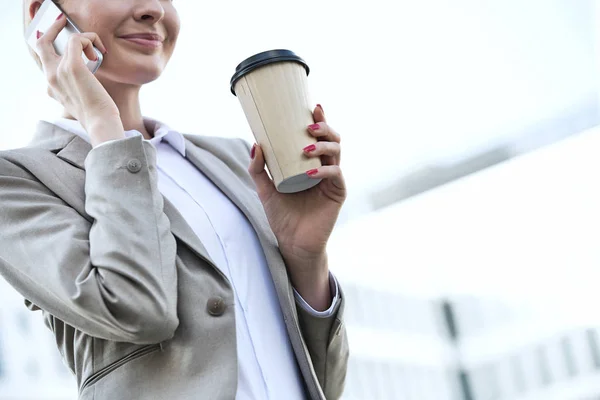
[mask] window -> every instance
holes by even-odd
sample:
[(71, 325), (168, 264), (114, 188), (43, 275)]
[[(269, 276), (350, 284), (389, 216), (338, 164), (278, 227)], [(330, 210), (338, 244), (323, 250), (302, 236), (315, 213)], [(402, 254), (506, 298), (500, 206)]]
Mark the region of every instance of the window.
[(459, 377), (460, 387), (463, 395), (463, 399), (466, 400), (474, 400), (474, 398), (472, 393), (471, 384), (469, 377), (468, 372), (467, 372), (463, 370), (459, 372)]
[(551, 373), (549, 367), (549, 363), (546, 350), (544, 346), (540, 346), (535, 350), (536, 355), (536, 359), (538, 366), (538, 370), (541, 383), (545, 386), (549, 385), (552, 381)]
[(495, 400), (501, 398), (501, 390), (498, 377), (498, 373), (496, 365), (492, 364), (486, 364), (478, 367), (470, 372), (470, 381), (473, 397), (478, 400)]
[(452, 304), (445, 300), (442, 304), (442, 311), (444, 318), (445, 323), (447, 330), (449, 336), (452, 341), (456, 341), (459, 335), (453, 308)]
[(391, 391), (391, 382), (387, 379), (386, 374), (386, 364), (379, 360), (375, 360), (370, 362), (370, 370), (371, 392), (368, 398), (374, 398), (384, 400), (388, 400), (393, 399)]
[(389, 389), (392, 394), (392, 399), (399, 399), (403, 398), (402, 394), (403, 388), (403, 373), (401, 365), (397, 362), (391, 362), (387, 364), (386, 372), (388, 373), (383, 377), (388, 381)]
[(510, 360), (510, 365), (512, 373), (514, 386), (516, 393), (521, 394), (525, 392), (526, 388), (525, 378), (522, 361), (519, 355), (513, 355)]
[(569, 378), (569, 374), (567, 370), (567, 366), (565, 365), (563, 351), (561, 344), (560, 337), (556, 337), (548, 340), (545, 344), (545, 355), (548, 362), (548, 368), (553, 382), (563, 381)]
[(365, 370), (364, 365), (363, 366), (364, 361), (351, 356), (349, 359), (348, 368), (348, 374), (346, 382), (345, 394), (353, 398), (359, 399), (364, 397), (367, 393), (363, 391), (365, 388), (365, 383), (366, 376), (363, 375)]
[(565, 364), (568, 376), (573, 377), (577, 375), (578, 373), (577, 367), (575, 362), (573, 349), (570, 337), (566, 336), (561, 339), (560, 344), (561, 349), (563, 356), (563, 360)]
[(348, 371), (348, 375), (346, 380), (345, 397), (352, 399), (370, 399), (393, 400), (406, 398), (404, 395), (408, 389), (406, 385), (415, 383), (410, 379), (407, 379), (406, 373), (408, 369), (403, 368), (400, 364), (396, 362), (356, 358), (351, 356), (349, 360)]
[(586, 332), (586, 337), (588, 345), (594, 368), (596, 369), (600, 369), (600, 349), (598, 343), (598, 332), (594, 329), (588, 329)]

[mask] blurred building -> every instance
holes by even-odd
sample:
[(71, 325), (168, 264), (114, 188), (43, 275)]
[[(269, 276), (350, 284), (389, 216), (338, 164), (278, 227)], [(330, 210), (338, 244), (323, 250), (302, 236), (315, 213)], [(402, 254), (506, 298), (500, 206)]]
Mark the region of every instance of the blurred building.
[(54, 343), (52, 334), (44, 325), (40, 313), (32, 313), (24, 305), (23, 300), (5, 281), (0, 278), (0, 400), (69, 400), (78, 398), (74, 378), (62, 361)]
[(450, 302), (458, 322), (457, 345), (463, 382), (463, 400), (545, 400), (550, 399), (563, 400), (600, 399), (600, 338), (597, 324), (584, 325), (553, 315), (553, 306), (549, 305), (548, 310), (523, 308), (515, 304), (511, 306), (494, 301), (462, 297)]
[(563, 321), (558, 322), (545, 319), (543, 311), (523, 309), (481, 298), (457, 297), (448, 301), (418, 299), (355, 288), (348, 290), (348, 323), (352, 346), (352, 355), (349, 367), (348, 382), (344, 398), (350, 400), (545, 400), (550, 399), (563, 400), (600, 399), (600, 338), (598, 326), (573, 326)]
[(399, 177), (393, 182), (371, 194), (369, 201), (369, 210), (378, 210), (397, 203), (408, 198), (451, 182), (503, 162), (511, 158), (553, 143), (570, 136), (579, 134), (600, 124), (600, 105), (597, 94), (593, 92), (575, 105), (542, 118), (529, 126), (520, 127), (505, 135), (510, 139), (485, 150), (475, 151), (470, 154), (452, 162), (439, 163), (426, 165), (416, 169), (412, 173)]
[(351, 358), (347, 391), (344, 398), (356, 400), (379, 399), (417, 400), (428, 399), (486, 400), (600, 400), (600, 314), (597, 310), (600, 256), (597, 239), (600, 233), (600, 192), (596, 188), (600, 166), (600, 128), (596, 127), (525, 155), (520, 155), (478, 172), (381, 209), (367, 217), (350, 222), (336, 232), (330, 247), (331, 262), (346, 291), (348, 326), (351, 344)]
[(351, 355), (344, 399), (353, 400), (365, 400), (369, 399), (394, 400), (414, 399), (425, 400), (462, 400), (458, 375), (459, 367), (455, 348), (449, 338), (439, 301), (384, 292), (353, 285), (344, 285), (347, 300), (346, 317), (348, 331), (351, 343)]

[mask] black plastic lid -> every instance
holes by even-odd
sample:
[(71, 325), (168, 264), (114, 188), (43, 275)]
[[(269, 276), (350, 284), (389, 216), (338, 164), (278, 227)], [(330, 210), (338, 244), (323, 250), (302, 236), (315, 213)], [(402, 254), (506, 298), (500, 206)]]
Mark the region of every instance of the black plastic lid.
[(272, 50), (263, 52), (250, 57), (238, 65), (235, 73), (231, 79), (230, 83), (231, 85), (231, 92), (236, 95), (234, 88), (237, 81), (247, 74), (256, 69), (271, 63), (283, 62), (290, 61), (299, 63), (306, 69), (307, 75), (310, 73), (310, 69), (304, 60), (291, 51), (280, 49), (278, 50)]

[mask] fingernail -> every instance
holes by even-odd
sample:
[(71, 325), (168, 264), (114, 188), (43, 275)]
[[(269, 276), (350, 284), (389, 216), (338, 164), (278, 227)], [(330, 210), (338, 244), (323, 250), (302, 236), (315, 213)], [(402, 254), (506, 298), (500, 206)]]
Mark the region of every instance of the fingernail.
[(309, 176), (313, 176), (317, 174), (318, 173), (318, 169), (313, 169), (308, 171), (305, 173)]
[(313, 125), (309, 125), (308, 128), (314, 131), (315, 131), (319, 129), (320, 129), (320, 125), (318, 124), (311, 124)]
[(37, 40), (38, 39), (40, 39), (42, 35), (42, 33), (38, 30), (36, 33)]
[(57, 21), (61, 19), (62, 18), (64, 14), (62, 12), (56, 19)]
[(251, 155), (251, 159), (254, 159), (255, 158), (256, 150), (256, 145), (255, 143), (252, 147), (250, 157)]
[(312, 152), (316, 150), (316, 146), (315, 144), (311, 144), (311, 145), (305, 147), (303, 150), (308, 153)]
[(323, 108), (321, 104), (317, 104), (317, 107), (320, 108), (323, 113), (324, 113), (324, 112)]

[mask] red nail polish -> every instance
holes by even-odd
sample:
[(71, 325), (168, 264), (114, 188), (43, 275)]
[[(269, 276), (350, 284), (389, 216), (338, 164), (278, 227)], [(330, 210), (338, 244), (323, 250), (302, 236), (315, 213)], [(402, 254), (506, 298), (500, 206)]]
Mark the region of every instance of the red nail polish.
[(57, 21), (61, 19), (62, 18), (64, 14), (62, 12), (56, 19)]
[(308, 153), (312, 152), (316, 150), (316, 146), (315, 144), (311, 144), (311, 145), (305, 147), (303, 150)]
[(314, 169), (310, 170), (306, 172), (308, 176), (313, 176), (317, 174), (319, 172), (318, 169)]
[(323, 113), (324, 113), (324, 112), (323, 108), (321, 104), (317, 104), (317, 107), (320, 108)]
[(251, 155), (251, 159), (254, 159), (255, 158), (256, 150), (256, 145), (252, 145), (254, 146), (252, 147), (250, 157)]
[(38, 30), (36, 33), (37, 40), (38, 39), (40, 39), (42, 35), (42, 33)]
[(314, 131), (320, 129), (320, 125), (318, 124), (311, 124), (313, 125), (309, 125), (309, 129), (313, 130)]

